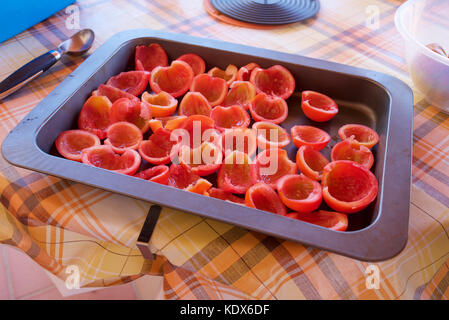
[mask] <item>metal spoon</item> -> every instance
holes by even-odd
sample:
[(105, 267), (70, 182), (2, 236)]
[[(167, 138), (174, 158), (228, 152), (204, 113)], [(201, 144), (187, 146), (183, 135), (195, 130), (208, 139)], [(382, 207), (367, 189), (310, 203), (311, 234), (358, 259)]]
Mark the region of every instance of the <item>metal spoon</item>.
[(58, 61), (59, 61), (64, 54), (67, 53), (71, 55), (81, 55), (89, 50), (93, 43), (95, 35), (91, 29), (83, 29), (78, 32), (68, 39), (60, 44), (57, 48), (42, 55), (29, 62), (17, 70), (0, 83), (0, 99), (4, 98), (16, 91), (48, 69)]

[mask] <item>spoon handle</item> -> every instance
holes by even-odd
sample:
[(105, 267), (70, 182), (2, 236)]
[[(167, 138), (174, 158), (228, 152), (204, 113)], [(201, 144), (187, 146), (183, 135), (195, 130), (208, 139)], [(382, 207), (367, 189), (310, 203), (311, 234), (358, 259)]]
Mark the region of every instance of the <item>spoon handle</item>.
[(38, 76), (48, 69), (61, 58), (61, 53), (56, 50), (52, 50), (34, 59), (23, 66), (10, 75), (0, 83), (0, 99), (2, 99), (13, 93)]

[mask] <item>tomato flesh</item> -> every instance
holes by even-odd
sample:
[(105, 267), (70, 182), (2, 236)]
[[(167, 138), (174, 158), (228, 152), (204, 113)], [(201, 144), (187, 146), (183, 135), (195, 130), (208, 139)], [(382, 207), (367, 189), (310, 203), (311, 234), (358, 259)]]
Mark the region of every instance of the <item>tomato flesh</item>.
[(308, 118), (314, 121), (319, 122), (323, 122), (328, 121), (333, 118), (337, 114), (339, 110), (337, 105), (334, 100), (327, 96), (323, 94), (317, 92), (311, 91), (303, 91), (302, 94), (302, 99), (301, 106), (304, 113)]
[(160, 45), (156, 43), (151, 44), (147, 46), (140, 45), (136, 47), (135, 60), (135, 64), (136, 70), (140, 70), (152, 72), (154, 68), (160, 66), (164, 67), (168, 66), (168, 58), (166, 53), (164, 49)]
[(204, 141), (203, 137), (207, 131), (212, 131), (209, 129), (214, 129), (215, 124), (213, 119), (209, 117), (202, 115), (193, 115), (184, 119), (179, 125), (179, 133), (183, 140), (182, 145), (188, 145), (193, 148), (200, 146)]
[(178, 114), (187, 116), (196, 115), (200, 115), (209, 116), (211, 112), (212, 108), (207, 100), (201, 93), (197, 92), (188, 92), (183, 98), (180, 104), (179, 110)]
[(131, 149), (127, 149), (123, 154), (119, 154), (115, 153), (112, 147), (108, 145), (99, 145), (82, 150), (82, 162), (86, 164), (101, 168), (128, 175), (133, 175), (137, 171), (139, 167), (141, 162), (141, 158), (136, 151)]
[(190, 169), (186, 168), (181, 165), (172, 163), (170, 167), (169, 172), (168, 185), (174, 187), (181, 189), (185, 189), (186, 188), (193, 183), (200, 179), (200, 176), (197, 175), (193, 173)]
[(250, 207), (269, 212), (281, 215), (286, 215), (287, 211), (285, 206), (275, 191), (268, 185), (264, 183), (257, 183), (249, 188), (246, 193), (245, 198), (245, 204)]
[(317, 180), (321, 180), (322, 175), (324, 168), (329, 162), (320, 152), (316, 150), (309, 146), (301, 146), (298, 150), (296, 157), (296, 162), (297, 166), (301, 173), (312, 179)]
[(171, 141), (171, 132), (163, 128), (160, 128), (150, 136), (149, 140), (143, 140), (140, 144), (138, 150), (143, 159), (152, 164), (157, 165), (164, 164), (168, 164), (175, 155), (176, 149), (177, 141)]
[(256, 95), (256, 91), (254, 85), (247, 81), (234, 81), (230, 87), (230, 89), (225, 98), (223, 102), (223, 106), (240, 105), (243, 109), (248, 110), (250, 106), (252, 101)]
[(256, 68), (259, 68), (259, 65), (255, 63), (250, 63), (240, 68), (237, 74), (236, 81), (250, 81), (252, 71)]
[(149, 130), (149, 122), (152, 116), (151, 109), (149, 105), (145, 102), (142, 102), (138, 100), (131, 100), (126, 98), (122, 98), (115, 101), (111, 108), (110, 113), (110, 117), (111, 123), (119, 122), (124, 121), (129, 122), (135, 125), (144, 133)]
[(210, 111), (210, 116), (215, 122), (215, 126), (218, 130), (223, 132), (227, 129), (230, 129), (238, 127), (241, 128), (247, 128), (250, 123), (250, 118), (248, 114), (241, 106), (237, 105), (226, 107), (217, 106)]
[(288, 145), (291, 141), (290, 137), (285, 129), (280, 126), (273, 123), (264, 121), (255, 122), (252, 127), (256, 132), (257, 140), (258, 147), (262, 149), (273, 148), (282, 148)]
[(106, 96), (110, 101), (112, 103), (121, 98), (127, 98), (131, 100), (137, 100), (139, 99), (135, 96), (119, 89), (118, 88), (103, 84), (101, 84), (98, 88), (97, 90), (93, 91), (92, 95), (95, 96)]
[(199, 179), (191, 184), (192, 185), (187, 186), (184, 190), (195, 193), (203, 195), (207, 195), (208, 190), (212, 187), (212, 183), (211, 183), (207, 180), (203, 178), (201, 178)]
[(281, 201), (289, 208), (300, 213), (311, 212), (317, 209), (320, 205), (322, 201), (322, 192), (320, 184), (316, 181), (304, 175), (299, 175), (294, 174), (290, 175), (285, 175), (277, 181), (277, 188)]
[(188, 53), (180, 56), (176, 60), (184, 61), (190, 65), (193, 71), (195, 76), (199, 74), (201, 74), (205, 72), (205, 62), (201, 57), (196, 54), (192, 53)]
[(112, 86), (132, 95), (137, 96), (141, 94), (145, 89), (148, 84), (150, 73), (146, 71), (130, 71), (126, 72), (123, 72), (117, 75), (112, 77), (107, 81), (106, 85)]
[(303, 213), (293, 212), (286, 215), (287, 217), (299, 220), (320, 226), (333, 230), (338, 231), (346, 231), (348, 224), (348, 219), (347, 215), (342, 213), (320, 210), (319, 211), (307, 213)]
[(370, 128), (366, 126), (357, 124), (348, 124), (343, 126), (338, 130), (338, 134), (341, 140), (345, 140), (353, 136), (353, 144), (362, 145), (370, 149), (378, 143), (379, 139), (377, 132)]
[(281, 98), (285, 100), (289, 98), (293, 93), (295, 86), (295, 80), (289, 70), (282, 66), (278, 65), (275, 65), (267, 69), (257, 68), (254, 69), (251, 74), (250, 81), (255, 87), (258, 93), (263, 92), (268, 95), (277, 97)]
[(238, 69), (235, 65), (229, 64), (225, 70), (223, 70), (217, 67), (212, 68), (208, 73), (210, 76), (220, 78), (226, 81), (226, 82), (228, 86), (232, 84), (235, 80), (237, 75)]
[(59, 134), (55, 142), (55, 145), (59, 153), (64, 157), (68, 159), (80, 162), (82, 157), (82, 151), (87, 148), (97, 145), (101, 144), (100, 140), (98, 136), (88, 131), (82, 130), (69, 130), (63, 132)]
[(107, 97), (103, 96), (91, 96), (84, 104), (79, 115), (78, 122), (78, 127), (81, 129), (86, 130), (95, 134), (101, 139), (106, 138), (106, 130), (110, 123), (110, 117), (111, 103)]
[(107, 138), (104, 143), (112, 146), (113, 150), (117, 153), (121, 154), (125, 152), (127, 148), (136, 150), (143, 138), (142, 133), (138, 127), (131, 123), (127, 122), (117, 122), (110, 125), (107, 130)]
[(232, 194), (232, 193), (224, 191), (224, 190), (217, 188), (211, 187), (208, 191), (209, 196), (215, 198), (240, 204), (244, 204), (245, 202), (245, 200)]
[(228, 86), (225, 80), (220, 78), (213, 77), (207, 74), (201, 74), (194, 77), (190, 89), (191, 92), (200, 92), (209, 102), (212, 107), (219, 105), (223, 102), (227, 94)]
[(291, 135), (294, 143), (297, 148), (299, 148), (304, 145), (310, 146), (316, 150), (322, 150), (329, 143), (330, 139), (330, 135), (326, 132), (318, 128), (312, 126), (300, 125), (296, 125), (291, 128)]
[(288, 114), (288, 106), (284, 99), (276, 97), (269, 96), (264, 93), (259, 93), (253, 100), (249, 108), (250, 112), (252, 116), (255, 121), (262, 121), (271, 122), (276, 124), (280, 124), (282, 122), (287, 118)]
[(350, 160), (358, 163), (370, 170), (374, 162), (374, 157), (370, 149), (362, 145), (356, 144), (358, 143), (353, 143), (353, 138), (348, 139), (340, 142), (336, 144), (333, 148), (331, 153), (331, 157), (332, 161), (343, 160)]
[(152, 71), (150, 79), (150, 85), (152, 90), (156, 93), (163, 91), (168, 93), (175, 98), (181, 96), (188, 91), (189, 87), (191, 86), (194, 75), (192, 69), (186, 62), (175, 60), (167, 67), (157, 67)]
[(135, 177), (154, 182), (162, 184), (167, 185), (168, 181), (169, 173), (169, 167), (165, 165), (158, 165), (139, 172), (134, 175)]
[(253, 130), (246, 128), (235, 128), (231, 129), (227, 129), (222, 133), (222, 137), (221, 144), (225, 154), (226, 155), (231, 152), (236, 151), (242, 152), (246, 154), (251, 157), (256, 153), (257, 149), (257, 142), (255, 134)]
[(142, 93), (142, 101), (146, 102), (150, 106), (152, 117), (165, 117), (173, 115), (175, 112), (178, 104), (178, 100), (173, 97), (169, 94), (163, 91), (159, 92), (161, 93), (155, 94), (150, 94), (147, 92)]
[(225, 158), (222, 165), (219, 170), (217, 178), (217, 183), (219, 188), (225, 191), (233, 193), (241, 194), (245, 194), (247, 190), (252, 184), (251, 180), (250, 171), (251, 162), (247, 154), (237, 151), (233, 151), (228, 154)]
[(179, 153), (179, 160), (182, 166), (189, 168), (193, 173), (200, 176), (204, 176), (209, 175), (217, 171), (221, 166), (223, 157), (220, 148), (212, 143), (208, 142), (204, 142), (201, 146), (193, 149), (187, 146), (182, 146)]

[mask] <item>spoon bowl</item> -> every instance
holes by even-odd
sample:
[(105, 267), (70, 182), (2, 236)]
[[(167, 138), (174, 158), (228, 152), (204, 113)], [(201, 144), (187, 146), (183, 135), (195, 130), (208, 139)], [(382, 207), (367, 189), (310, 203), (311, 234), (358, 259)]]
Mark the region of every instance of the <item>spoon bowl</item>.
[(88, 51), (92, 45), (94, 40), (95, 36), (94, 32), (90, 29), (83, 29), (74, 34), (70, 38), (63, 42), (58, 46), (58, 50), (61, 54), (66, 53), (73, 55), (81, 55)]

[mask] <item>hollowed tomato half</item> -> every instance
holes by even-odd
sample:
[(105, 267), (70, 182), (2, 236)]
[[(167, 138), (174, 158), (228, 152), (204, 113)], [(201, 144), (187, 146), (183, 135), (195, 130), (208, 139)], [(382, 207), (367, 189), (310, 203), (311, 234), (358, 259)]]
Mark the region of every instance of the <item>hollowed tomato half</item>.
[(112, 77), (107, 81), (106, 85), (112, 86), (135, 96), (139, 95), (144, 91), (148, 84), (150, 73), (146, 71), (129, 71), (127, 72), (123, 72), (117, 75)]
[(135, 177), (166, 185), (168, 184), (169, 171), (169, 167), (165, 165), (158, 165), (139, 172), (133, 176), (135, 176)]
[(191, 67), (195, 76), (199, 74), (201, 74), (205, 72), (205, 61), (198, 55), (193, 53), (190, 53), (182, 55), (175, 60), (178, 60), (183, 61), (189, 64)]
[(207, 74), (202, 74), (195, 76), (190, 87), (190, 91), (195, 92), (200, 92), (209, 102), (212, 107), (221, 104), (224, 100), (228, 91), (228, 86), (225, 80), (220, 78), (213, 77)]
[(326, 203), (333, 209), (339, 212), (348, 213), (354, 213), (362, 210), (375, 200), (378, 190), (378, 184), (376, 176), (363, 166), (355, 162), (346, 160), (339, 160), (330, 163), (324, 168), (322, 180), (323, 193), (323, 197)]
[(250, 159), (246, 153), (241, 152), (237, 151), (233, 151), (228, 154), (225, 158), (222, 165), (219, 170), (217, 177), (217, 183), (219, 188), (227, 192), (239, 194), (245, 194), (249, 187), (252, 185), (250, 173), (252, 164)]
[(222, 132), (226, 129), (231, 129), (236, 127), (243, 128), (247, 128), (250, 123), (250, 118), (248, 114), (240, 105), (236, 105), (225, 107), (217, 106), (210, 111), (210, 116), (215, 122), (215, 127)]
[(254, 69), (251, 74), (250, 81), (255, 87), (258, 93), (263, 92), (268, 95), (277, 97), (281, 98), (285, 100), (289, 98), (294, 91), (295, 87), (295, 80), (289, 70), (282, 66), (278, 65), (275, 65), (267, 69), (257, 68)]
[(329, 162), (320, 152), (316, 150), (309, 146), (304, 145), (299, 148), (296, 157), (296, 162), (297, 166), (301, 173), (312, 179), (317, 180), (321, 180), (322, 175), (324, 168)]
[(178, 104), (178, 100), (173, 97), (169, 94), (163, 91), (159, 92), (161, 93), (155, 94), (151, 94), (145, 91), (142, 95), (142, 101), (146, 102), (150, 106), (151, 112), (153, 117), (165, 117), (173, 115), (175, 112)]
[(298, 175), (295, 174), (291, 175), (285, 175), (277, 181), (277, 188), (281, 201), (289, 208), (300, 213), (311, 212), (317, 209), (320, 205), (322, 201), (322, 190), (321, 186), (318, 182), (303, 175)]
[(188, 168), (195, 174), (200, 176), (204, 176), (209, 175), (217, 171), (220, 167), (222, 163), (223, 157), (221, 149), (217, 146), (212, 143), (208, 142), (204, 142), (198, 147), (193, 149), (187, 146), (181, 146), (178, 157), (181, 165)]
[(257, 183), (248, 189), (245, 195), (245, 204), (246, 206), (273, 213), (281, 215), (286, 215), (287, 211), (285, 206), (282, 202), (274, 189), (268, 185), (264, 183)]
[(245, 202), (245, 200), (241, 198), (236, 196), (231, 193), (218, 188), (211, 187), (208, 191), (209, 196), (215, 198), (240, 204), (244, 204)]
[(250, 63), (240, 68), (237, 74), (236, 81), (250, 81), (251, 74), (252, 72), (255, 68), (259, 68), (259, 65), (255, 63)]
[(255, 163), (252, 167), (251, 174), (252, 182), (255, 183), (259, 182), (263, 182), (269, 185), (274, 189), (276, 188), (277, 181), (282, 177), (286, 175), (293, 174), (297, 172), (296, 164), (289, 159), (287, 153), (284, 149), (272, 148), (274, 149), (266, 149), (258, 154), (256, 158)]
[(101, 84), (98, 88), (97, 90), (93, 91), (92, 95), (95, 96), (106, 96), (110, 101), (112, 103), (121, 98), (127, 98), (131, 100), (137, 100), (139, 99), (135, 96), (119, 89), (118, 88), (103, 84)]
[(348, 226), (348, 218), (346, 214), (335, 212), (321, 210), (313, 212), (307, 213), (303, 213), (293, 212), (286, 215), (287, 217), (299, 220), (327, 228), (337, 231), (345, 231)]
[(129, 122), (135, 125), (144, 133), (149, 130), (149, 122), (152, 116), (151, 108), (150, 108), (149, 104), (143, 101), (135, 100), (130, 100), (126, 98), (121, 98), (113, 103), (111, 109), (110, 113), (111, 123), (119, 122), (124, 121)]
[(262, 121), (271, 122), (276, 124), (280, 124), (282, 122), (287, 118), (288, 114), (288, 106), (284, 99), (268, 95), (264, 93), (259, 93), (253, 100), (249, 108), (250, 112), (252, 116), (255, 121)]
[(106, 138), (106, 130), (110, 123), (110, 112), (112, 104), (107, 97), (103, 96), (91, 96), (84, 104), (80, 112), (78, 120), (78, 127), (83, 130), (86, 130), (95, 134), (101, 139)]
[(338, 130), (338, 134), (341, 139), (345, 140), (348, 138), (353, 137), (353, 144), (363, 145), (369, 149), (373, 147), (378, 143), (379, 139), (377, 132), (370, 128), (366, 126), (357, 124), (348, 124), (343, 126)]
[(178, 112), (179, 115), (191, 116), (192, 115), (200, 115), (209, 116), (211, 112), (212, 108), (208, 101), (201, 93), (197, 92), (188, 92), (183, 98), (180, 105)]
[(82, 130), (69, 130), (60, 133), (55, 141), (55, 145), (59, 153), (64, 157), (71, 160), (77, 161), (81, 161), (82, 154), (82, 150), (97, 145), (101, 144), (100, 140), (98, 136), (88, 131)]
[(159, 44), (153, 43), (147, 46), (141, 45), (136, 47), (135, 60), (135, 66), (136, 70), (147, 71), (151, 72), (155, 68), (159, 66), (165, 67), (168, 66), (168, 58), (166, 52)]
[(304, 113), (308, 118), (314, 121), (319, 122), (323, 122), (328, 121), (334, 117), (339, 111), (338, 107), (334, 100), (327, 96), (323, 94), (317, 92), (311, 91), (302, 91), (302, 99), (301, 106)]
[(174, 187), (181, 189), (184, 189), (195, 182), (201, 177), (193, 173), (190, 169), (178, 164), (172, 163), (170, 167), (169, 172), (168, 185)]
[(223, 70), (217, 67), (215, 67), (208, 71), (208, 74), (213, 77), (220, 78), (224, 80), (225, 80), (228, 85), (228, 86), (235, 81), (237, 75), (238, 69), (235, 65), (231, 64), (227, 66), (225, 70)]
[(304, 145), (310, 146), (316, 150), (322, 150), (329, 143), (330, 139), (330, 135), (326, 132), (318, 128), (312, 126), (300, 125), (296, 125), (291, 128), (291, 135), (294, 143), (297, 148), (299, 148)]
[(256, 136), (254, 130), (246, 128), (234, 128), (232, 129), (226, 129), (222, 134), (222, 140), (221, 145), (224, 151), (225, 156), (226, 155), (231, 152), (236, 151), (242, 152), (246, 154), (251, 157), (256, 153), (257, 149), (257, 141)]
[(263, 121), (255, 122), (252, 127), (256, 134), (258, 147), (261, 149), (274, 148), (282, 148), (286, 146), (290, 143), (291, 139), (289, 135), (285, 129), (276, 124), (269, 122)]
[(207, 195), (208, 194), (208, 190), (212, 187), (212, 183), (211, 183), (207, 180), (203, 178), (201, 178), (199, 179), (188, 186), (184, 189), (184, 190), (203, 195)]
[(163, 91), (167, 92), (175, 98), (180, 96), (187, 92), (192, 83), (193, 77), (194, 77), (192, 69), (186, 62), (175, 60), (167, 67), (157, 67), (152, 71), (150, 79), (150, 85), (152, 90), (156, 93)]
[(108, 145), (99, 145), (82, 150), (82, 162), (86, 164), (101, 168), (128, 175), (133, 175), (137, 171), (139, 167), (141, 162), (141, 158), (138, 152), (132, 149), (128, 149), (122, 154), (118, 154), (114, 152), (112, 146)]
[(369, 170), (372, 166), (374, 162), (374, 157), (370, 149), (362, 145), (356, 144), (358, 143), (353, 143), (353, 138), (349, 138), (336, 144), (333, 148), (331, 154), (331, 161), (344, 160), (349, 160), (357, 162), (365, 167)]
[(225, 98), (223, 104), (225, 106), (239, 105), (246, 110), (248, 110), (250, 106), (252, 101), (256, 95), (256, 91), (254, 87), (250, 82), (246, 81), (234, 81), (230, 87), (230, 89)]
[(121, 154), (125, 152), (127, 148), (136, 150), (143, 138), (142, 133), (138, 127), (131, 123), (127, 122), (117, 122), (110, 125), (107, 130), (107, 138), (104, 143), (112, 146), (113, 150), (117, 153)]
[(184, 119), (178, 128), (181, 137), (182, 137), (184, 145), (188, 145), (193, 148), (200, 146), (204, 140), (202, 135), (207, 131), (214, 128), (214, 120), (207, 116), (201, 115), (193, 115)]
[(179, 128), (187, 117), (185, 116), (169, 116), (167, 117), (163, 117), (157, 118), (150, 120), (150, 126), (153, 132), (160, 128), (164, 128), (168, 130), (173, 130)]
[(150, 136), (149, 140), (143, 140), (140, 144), (138, 150), (143, 159), (152, 164), (157, 165), (164, 164), (168, 164), (175, 155), (176, 157), (176, 147), (177, 141), (171, 141), (171, 132), (163, 128), (160, 128)]

